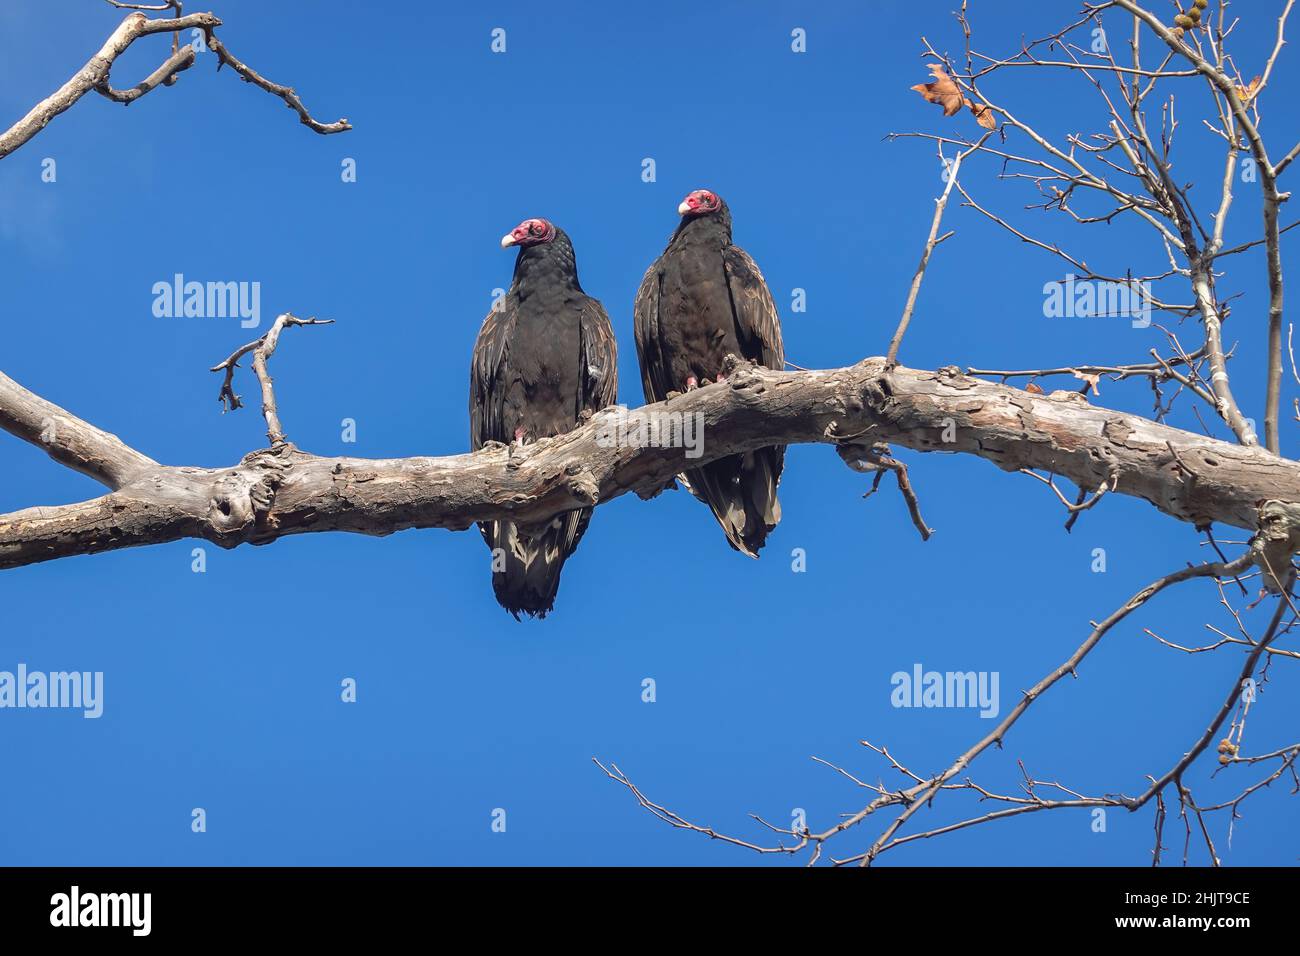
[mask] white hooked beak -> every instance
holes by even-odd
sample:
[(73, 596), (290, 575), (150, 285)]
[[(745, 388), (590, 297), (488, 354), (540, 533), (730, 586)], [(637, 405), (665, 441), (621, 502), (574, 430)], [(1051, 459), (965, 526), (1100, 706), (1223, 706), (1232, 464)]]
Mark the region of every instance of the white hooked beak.
[(515, 245), (517, 241), (512, 233), (507, 233), (500, 241), (501, 248), (505, 249)]
[(682, 201), (679, 205), (677, 210), (680, 215), (684, 215), (692, 211), (692, 208), (687, 201)]

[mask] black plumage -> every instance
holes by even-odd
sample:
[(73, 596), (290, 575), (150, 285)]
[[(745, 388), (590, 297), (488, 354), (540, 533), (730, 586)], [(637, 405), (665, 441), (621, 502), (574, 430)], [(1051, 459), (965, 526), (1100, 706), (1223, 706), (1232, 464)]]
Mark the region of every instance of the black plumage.
[[(501, 240), (503, 247), (520, 247), (510, 288), (485, 319), (474, 348), (470, 380), (470, 438), (475, 451), (489, 441), (524, 444), (573, 430), (584, 411), (594, 412), (615, 403), (617, 391), (616, 343), (607, 313), (599, 301), (585, 294), (579, 284), (573, 247), (567, 235), (544, 219), (527, 220)], [(585, 532), (593, 509), (587, 508), (565, 513), (537, 526), (505, 521), (481, 522), (480, 529), (493, 555), (493, 586), (498, 602), (514, 615), (545, 616), (553, 607), (563, 565)]]
[[(670, 391), (682, 392), (719, 380), (728, 353), (776, 370), (785, 367), (779, 316), (762, 274), (751, 257), (732, 242), (732, 218), (726, 203), (709, 190), (696, 190), (678, 206), (682, 219), (663, 253), (646, 272), (635, 301), (635, 335), (646, 401), (663, 401)], [(784, 446), (772, 446), (744, 454), (729, 456), (683, 474), (690, 492), (709, 506), (733, 548), (755, 557), (781, 516), (777, 490), (784, 461)]]

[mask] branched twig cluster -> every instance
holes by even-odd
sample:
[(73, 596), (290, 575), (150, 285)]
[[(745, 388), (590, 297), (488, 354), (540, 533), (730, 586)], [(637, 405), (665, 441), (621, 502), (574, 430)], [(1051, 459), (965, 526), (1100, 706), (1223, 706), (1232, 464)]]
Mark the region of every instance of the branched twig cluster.
[(285, 435), (279, 419), (272, 381), (267, 365), (268, 360), (276, 350), (282, 329), (303, 326), (333, 324), (333, 320), (325, 320), (313, 318), (300, 319), (287, 312), (278, 316), (267, 333), (256, 340), (243, 346), (226, 359), (209, 370), (215, 372), (224, 371), (224, 376), (218, 399), (223, 407), (223, 412), (234, 410), (243, 406), (241, 398), (233, 389), (233, 377), (240, 358), (249, 353), (253, 353), (252, 366), (260, 384), (263, 414), (267, 424), (269, 441), (272, 447), (286, 443)]
[[(1165, 793), (1172, 785), (1188, 832), (1183, 861), (1187, 860), (1194, 817), (1214, 865), (1221, 863), (1203, 816), (1227, 808), (1235, 821), (1241, 802), (1289, 772), (1300, 793), (1295, 764), (1300, 757), (1300, 742), (1265, 754), (1242, 757), (1237, 752), (1244, 721), (1233, 723), (1238, 742), (1219, 749), (1221, 765), (1247, 765), (1276, 760), (1278, 765), (1231, 800), (1204, 806), (1198, 805), (1184, 779), (1191, 766), (1207, 750), (1242, 697), (1244, 685), (1253, 680), (1260, 661), (1278, 636), (1300, 622), (1285, 592), (1262, 638), (1246, 641), (1252, 649), (1205, 730), (1172, 767), (1137, 794), (1111, 793), (1088, 795), (1057, 782), (1034, 779), (1018, 760), (1022, 776), (1020, 793), (998, 793), (963, 775), (968, 766), (989, 747), (1001, 747), (1011, 729), (1037, 700), (1066, 675), (1077, 677), (1079, 665), (1113, 627), (1169, 586), (1196, 578), (1220, 579), (1238, 574), (1251, 565), (1248, 556), (1232, 562), (1190, 566), (1153, 582), (1100, 623), (1068, 659), (1033, 686), (994, 730), (960, 755), (942, 773), (926, 776), (909, 768), (884, 747), (862, 740), (861, 744), (884, 758), (904, 782), (894, 787), (868, 782), (846, 769), (817, 757), (812, 758), (872, 795), (871, 801), (826, 830), (783, 828), (750, 814), (765, 828), (789, 840), (772, 844), (754, 843), (696, 823), (652, 800), (616, 765), (596, 764), (613, 780), (626, 787), (645, 809), (676, 828), (691, 830), (759, 853), (795, 855), (809, 849), (808, 865), (816, 865), (825, 855), (833, 865), (869, 865), (884, 852), (915, 842), (998, 820), (1041, 811), (1094, 808), (1136, 811), (1155, 800), (1153, 866), (1161, 863), (1163, 832), (1167, 811)], [(982, 802), (1002, 804), (1000, 808), (906, 835), (899, 831), (921, 810), (932, 806), (939, 794), (972, 793)], [(864, 851), (837, 857), (825, 852), (826, 844), (890, 808), (898, 811)], [(1288, 611), (1291, 617), (1285, 628), (1281, 622)]]
[[(107, 0), (113, 7), (133, 10), (114, 31), (98, 52), (75, 74), (55, 92), (40, 102), (8, 130), (0, 134), (0, 160), (32, 139), (55, 117), (68, 109), (92, 90), (115, 102), (129, 105), (160, 86), (174, 84), (179, 74), (191, 67), (196, 59), (195, 47), (178, 43), (180, 32), (187, 30), (202, 30), (207, 46), (218, 55), (218, 68), (228, 64), (245, 80), (280, 98), (299, 114), (302, 123), (320, 134), (338, 133), (352, 128), (345, 118), (332, 123), (321, 123), (312, 118), (293, 89), (270, 82), (233, 56), (213, 31), (223, 23), (212, 13), (181, 15), (182, 3), (176, 0), (154, 5), (136, 4)], [(160, 33), (173, 34), (172, 53), (149, 76), (131, 88), (120, 90), (110, 86), (110, 72), (116, 59), (139, 38)], [(170, 19), (150, 19), (144, 11), (174, 10), (178, 16)]]

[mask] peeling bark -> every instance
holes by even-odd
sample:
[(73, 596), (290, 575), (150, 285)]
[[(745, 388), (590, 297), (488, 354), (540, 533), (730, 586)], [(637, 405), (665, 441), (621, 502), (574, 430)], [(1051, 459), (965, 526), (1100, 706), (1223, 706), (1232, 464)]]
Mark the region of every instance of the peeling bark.
[[(480, 520), (540, 521), (561, 512), (605, 502), (631, 491), (650, 496), (689, 464), (682, 448), (634, 447), (612, 443), (602, 415), (567, 434), (518, 449), (495, 444), (471, 454), (379, 460), (316, 456), (288, 444), (252, 453), (232, 467), (215, 469), (160, 465), (0, 375), (0, 425), (116, 489), (101, 498), (72, 505), (27, 509), (0, 517), (0, 568), (194, 537), (228, 548), (244, 543), (265, 544), (290, 534), (336, 530), (383, 536), (407, 528), (465, 529)], [(736, 364), (727, 380), (640, 410), (644, 414), (677, 413), (703, 416), (703, 457), (688, 460), (692, 468), (728, 455), (774, 444), (833, 443), (852, 465), (854, 446), (886, 442), (920, 451), (960, 452), (985, 458), (1004, 470), (1037, 469), (1090, 489), (1112, 482), (1115, 493), (1143, 498), (1167, 514), (1200, 527), (1215, 522), (1256, 531), (1262, 502), (1281, 503), (1286, 514), (1300, 507), (1300, 464), (1257, 448), (1234, 445), (1091, 405), (1075, 391), (1039, 395), (969, 377), (953, 367), (930, 371), (888, 366), (880, 357), (837, 370), (782, 372)], [(63, 418), (54, 446), (42, 441), (38, 424), (51, 408)]]

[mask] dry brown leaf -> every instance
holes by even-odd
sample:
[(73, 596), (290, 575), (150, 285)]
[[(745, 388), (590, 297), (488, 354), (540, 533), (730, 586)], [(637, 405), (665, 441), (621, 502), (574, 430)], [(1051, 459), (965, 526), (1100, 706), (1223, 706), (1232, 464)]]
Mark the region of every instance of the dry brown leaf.
[(930, 83), (914, 85), (911, 89), (920, 93), (926, 101), (942, 105), (945, 117), (955, 115), (968, 102), (954, 81), (946, 74), (941, 65), (927, 64), (934, 78)]
[(1238, 83), (1236, 89), (1238, 94), (1244, 105), (1248, 105), (1258, 93), (1262, 78), (1257, 75), (1252, 80), (1249, 85), (1244, 87)]
[(956, 114), (963, 108), (969, 109), (982, 127), (990, 130), (997, 129), (997, 119), (992, 109), (986, 104), (976, 104), (964, 95), (958, 86), (939, 64), (927, 64), (934, 78), (930, 83), (914, 85), (911, 89), (920, 93), (926, 101), (940, 105), (943, 109), (944, 115), (950, 117)]
[(1025, 387), (1025, 391), (1034, 394), (1044, 394), (1044, 390), (1039, 386), (1033, 382), (1029, 382)]
[(1073, 370), (1073, 375), (1077, 378), (1085, 382), (1090, 386), (1091, 390), (1094, 395), (1100, 395), (1098, 385), (1099, 385), (1100, 375), (1096, 374), (1083, 373), (1077, 370)]
[(966, 100), (966, 104), (975, 116), (979, 124), (986, 129), (993, 130), (997, 128), (997, 120), (991, 108), (986, 104), (976, 104)]

